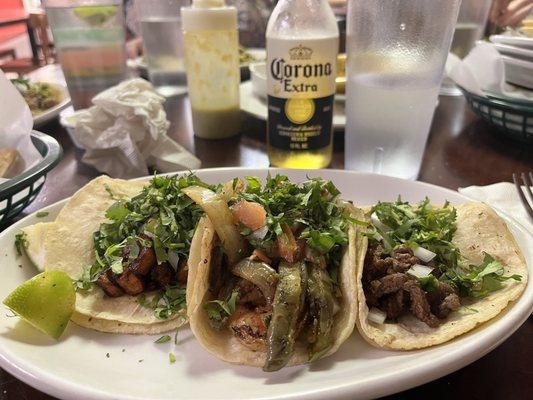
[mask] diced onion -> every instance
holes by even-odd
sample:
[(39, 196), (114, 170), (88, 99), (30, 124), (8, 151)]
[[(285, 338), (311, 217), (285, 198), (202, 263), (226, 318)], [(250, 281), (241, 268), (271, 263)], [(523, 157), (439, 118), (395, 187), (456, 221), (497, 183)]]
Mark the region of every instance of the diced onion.
[(169, 249), (168, 256), (169, 262), (175, 271), (177, 271), (177, 269), (179, 261), (179, 256), (177, 252), (170, 250)]
[(422, 261), (425, 262), (429, 262), (434, 259), (436, 255), (437, 254), (433, 252), (420, 246), (417, 247), (417, 248), (413, 250), (414, 255)]
[(378, 309), (379, 308), (372, 307), (369, 311), (367, 318), (370, 321), (379, 324), (383, 324), (386, 318), (386, 313)]
[(419, 264), (414, 264), (406, 273), (414, 277), (419, 278), (423, 278), (430, 275), (434, 268)]
[(372, 213), (371, 217), (371, 221), (374, 226), (379, 229), (386, 232), (391, 230), (391, 228), (387, 225), (380, 221), (380, 220), (376, 214), (377, 213)]
[(230, 265), (235, 264), (242, 256), (246, 251), (246, 244), (236, 227), (233, 216), (225, 200), (221, 199), (218, 195), (209, 189), (197, 186), (190, 186), (181, 190), (200, 206), (208, 216), (211, 221), (222, 244), (224, 251), (228, 257)]
[(252, 232), (249, 236), (252, 238), (260, 240), (264, 239), (268, 232), (268, 228), (266, 225)]

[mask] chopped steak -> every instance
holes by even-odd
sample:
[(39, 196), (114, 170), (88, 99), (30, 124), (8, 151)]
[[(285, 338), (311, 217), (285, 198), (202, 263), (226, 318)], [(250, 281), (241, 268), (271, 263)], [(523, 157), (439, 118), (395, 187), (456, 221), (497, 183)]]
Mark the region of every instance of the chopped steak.
[(434, 314), (439, 318), (443, 319), (447, 317), (450, 312), (457, 310), (460, 306), (460, 301), (458, 296), (454, 288), (448, 284), (441, 282), (438, 288), (426, 294), (426, 297), (430, 305), (432, 313)]
[(392, 251), (391, 257), (393, 260), (392, 265), (387, 272), (388, 274), (399, 272), (405, 273), (410, 267), (421, 262), (418, 258), (414, 256), (412, 249), (408, 245), (403, 244), (398, 247)]
[(387, 271), (393, 264), (393, 260), (389, 257), (383, 259), (381, 258), (383, 249), (380, 245), (370, 244), (369, 245), (365, 259), (363, 274), (363, 282), (368, 283), (385, 275)]
[(263, 306), (266, 304), (266, 299), (258, 287), (251, 282), (242, 278), (238, 280), (236, 287), (239, 293), (238, 298), (238, 304), (245, 304), (252, 307)]
[(267, 334), (267, 328), (263, 320), (270, 314), (259, 309), (251, 310), (240, 305), (231, 316), (229, 322), (229, 327), (239, 341), (245, 346), (254, 351), (261, 351), (265, 349), (265, 341)]
[(400, 273), (394, 273), (396, 274), (387, 275), (383, 277), (378, 280), (375, 280), (370, 283), (369, 293), (367, 294), (369, 303), (372, 305), (377, 305), (378, 301), (382, 296), (393, 293), (403, 288), (408, 279), (407, 275)]
[(175, 276), (174, 271), (170, 264), (166, 262), (154, 266), (151, 270), (150, 275), (151, 279), (160, 285), (160, 286), (165, 287), (170, 286), (173, 281)]
[(459, 309), (461, 305), (459, 296), (456, 294), (450, 294), (443, 300), (435, 314), (439, 318), (444, 319), (453, 311), (455, 311)]
[(437, 266), (435, 261), (425, 263), (415, 256), (412, 249), (404, 244), (400, 245), (393, 250), (390, 255), (384, 254), (383, 246), (373, 243), (369, 245), (365, 260), (362, 281), (368, 307), (377, 307), (386, 313), (388, 319), (395, 319), (406, 313), (410, 313), (431, 327), (438, 327), (440, 319), (444, 319), (453, 311), (457, 310), (460, 306), (460, 298), (453, 287), (445, 283), (439, 283), (439, 287), (431, 292), (426, 293), (421, 287), (416, 279), (406, 274), (407, 270), (416, 264), (426, 265), (435, 269), (431, 272), (438, 278), (444, 272)]
[(399, 317), (405, 310), (407, 297), (402, 287), (402, 290), (399, 290), (395, 293), (387, 295), (382, 298), (380, 302), (380, 308), (387, 314), (387, 318), (394, 319)]
[(155, 251), (151, 248), (143, 247), (140, 251), (138, 257), (132, 261), (129, 267), (131, 271), (137, 275), (144, 276), (148, 274), (152, 268), (156, 266), (157, 263)]
[(437, 317), (431, 313), (430, 307), (429, 303), (426, 298), (425, 293), (418, 283), (414, 280), (410, 280), (404, 284), (404, 289), (409, 293), (410, 299), (410, 311), (419, 319), (424, 322), (429, 326), (434, 328), (439, 326), (439, 321)]
[(96, 283), (98, 286), (102, 288), (106, 295), (110, 297), (119, 297), (123, 295), (124, 291), (111, 280), (107, 273), (101, 274)]
[(126, 267), (121, 275), (117, 277), (116, 282), (124, 291), (127, 295), (137, 295), (141, 293), (145, 290), (145, 285), (144, 281), (133, 273)]

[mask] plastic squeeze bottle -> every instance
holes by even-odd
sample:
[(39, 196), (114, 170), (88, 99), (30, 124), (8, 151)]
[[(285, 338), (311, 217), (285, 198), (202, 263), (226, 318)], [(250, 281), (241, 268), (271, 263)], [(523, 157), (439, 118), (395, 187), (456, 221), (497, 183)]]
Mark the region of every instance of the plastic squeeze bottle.
[(223, 0), (193, 0), (191, 7), (182, 7), (182, 24), (184, 33), (185, 57), (190, 102), (192, 111), (193, 127), (196, 136), (208, 139), (219, 139), (236, 135), (240, 129), (240, 110), (239, 95), (240, 73), (238, 44), (237, 11), (235, 7), (227, 6)]

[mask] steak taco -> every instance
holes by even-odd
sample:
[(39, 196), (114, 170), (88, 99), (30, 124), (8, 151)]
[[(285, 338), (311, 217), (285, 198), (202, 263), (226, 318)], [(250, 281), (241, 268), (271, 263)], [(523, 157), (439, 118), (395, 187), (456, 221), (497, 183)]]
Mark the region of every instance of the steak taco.
[(351, 204), (340, 200), (340, 193), (332, 183), (321, 179), (311, 179), (300, 185), (290, 182), (286, 176), (268, 177), (264, 186), (254, 177), (246, 177), (246, 185), (238, 179), (228, 183), (218, 192), (199, 187), (188, 187), (183, 191), (204, 209), (206, 216), (201, 221), (193, 239), (189, 261), (189, 279), (187, 287), (187, 311), (192, 331), (203, 347), (218, 358), (231, 363), (262, 367), (264, 371), (276, 371), (287, 365), (307, 363), (334, 353), (353, 331), (356, 311), (355, 292), (356, 242), (363, 240), (354, 225), (363, 214)]
[(149, 182), (137, 182), (112, 179), (105, 176), (97, 178), (76, 193), (61, 210), (55, 221), (37, 224), (23, 229), (25, 248), (30, 259), (41, 269), (55, 269), (64, 271), (72, 278), (77, 289), (75, 312), (71, 320), (82, 326), (101, 331), (117, 333), (150, 334), (172, 330), (186, 322), (185, 292), (187, 279), (187, 261), (192, 237), (203, 212), (181, 189), (189, 185), (205, 185), (193, 175), (179, 177), (155, 177)]
[(358, 311), (357, 326), (360, 333), (366, 340), (377, 347), (406, 350), (426, 347), (442, 343), (471, 330), (498, 315), (509, 303), (519, 297), (527, 284), (527, 267), (519, 248), (503, 220), (487, 205), (480, 203), (466, 203), (455, 208), (448, 204), (439, 207), (431, 205), (428, 198), (415, 206), (400, 200), (390, 203), (379, 203), (369, 210), (367, 236), (358, 252), (366, 255), (357, 270), (358, 290)]

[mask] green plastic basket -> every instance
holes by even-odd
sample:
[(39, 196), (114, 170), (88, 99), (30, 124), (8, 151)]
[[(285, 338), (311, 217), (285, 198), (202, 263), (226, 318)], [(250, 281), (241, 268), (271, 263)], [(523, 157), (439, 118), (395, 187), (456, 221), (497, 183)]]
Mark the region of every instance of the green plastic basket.
[(518, 141), (529, 143), (533, 143), (533, 102), (506, 99), (489, 95), (485, 98), (472, 93), (460, 87), (461, 90), (474, 113), (497, 128), (499, 132), (505, 136)]
[(34, 130), (31, 134), (32, 142), (43, 158), (39, 163), (28, 170), (12, 179), (0, 184), (0, 230), (5, 227), (8, 223), (33, 201), (39, 193), (46, 179), (46, 174), (58, 164), (62, 154), (62, 149), (58, 142), (50, 136)]

